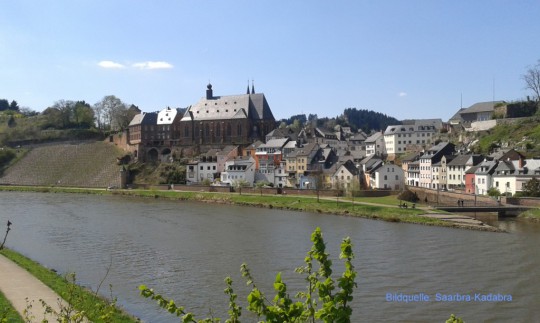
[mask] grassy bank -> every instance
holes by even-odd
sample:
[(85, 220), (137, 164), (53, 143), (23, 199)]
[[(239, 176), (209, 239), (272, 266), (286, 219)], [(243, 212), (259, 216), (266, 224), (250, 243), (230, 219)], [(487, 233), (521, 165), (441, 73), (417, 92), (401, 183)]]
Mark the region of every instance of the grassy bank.
[[(399, 204), (396, 199), (391, 206), (361, 204), (363, 198), (355, 198), (355, 203), (343, 198), (320, 198), (319, 202), (315, 197), (270, 195), (227, 193), (189, 192), (148, 190), (119, 190), (110, 192), (117, 195), (172, 199), (179, 200), (189, 200), (213, 203), (229, 204), (278, 209), (310, 212), (352, 216), (383, 220), (393, 222), (401, 222), (434, 225), (449, 226), (449, 224), (440, 220), (419, 216), (426, 212), (419, 209), (401, 209), (392, 206)], [(369, 198), (369, 203), (375, 203), (375, 198)]]
[[(20, 254), (8, 249), (2, 249), (0, 253), (8, 258), (26, 270), (56, 292), (65, 300), (72, 305), (79, 311), (84, 311), (87, 317), (94, 322), (138, 322), (136, 319), (116, 308), (107, 300), (97, 296), (94, 292), (74, 284), (72, 280), (67, 277), (61, 277), (54, 272), (42, 266), (38, 263)], [(105, 313), (106, 317), (102, 317)]]
[(4, 295), (0, 292), (0, 322), (19, 323), (23, 323), (24, 321), (20, 315), (18, 313), (13, 307), (11, 303), (6, 299)]
[(530, 209), (532, 210), (528, 210), (520, 214), (518, 217), (523, 218), (534, 221), (540, 222), (540, 209)]

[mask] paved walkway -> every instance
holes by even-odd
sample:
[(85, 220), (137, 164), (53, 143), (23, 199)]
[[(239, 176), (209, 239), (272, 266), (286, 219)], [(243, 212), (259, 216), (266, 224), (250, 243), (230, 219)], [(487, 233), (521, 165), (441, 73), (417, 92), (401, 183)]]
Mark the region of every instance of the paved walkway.
[[(44, 315), (45, 310), (42, 306), (40, 299), (44, 300), (54, 311), (59, 312), (60, 308), (59, 303), (60, 297), (51, 289), (24, 269), (2, 255), (0, 255), (0, 289), (7, 299), (11, 302), (13, 306), (21, 315), (24, 319), (24, 312), (27, 308), (28, 304), (32, 304), (29, 316), (31, 322), (39, 323), (46, 319), (51, 322), (55, 322), (57, 319), (50, 315)], [(66, 302), (62, 300), (65, 307)]]

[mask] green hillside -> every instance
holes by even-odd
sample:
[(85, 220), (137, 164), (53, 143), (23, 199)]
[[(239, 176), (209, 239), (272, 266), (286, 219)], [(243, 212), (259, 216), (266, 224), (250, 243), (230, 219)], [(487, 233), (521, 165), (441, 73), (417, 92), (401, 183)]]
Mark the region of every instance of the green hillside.
[(0, 179), (0, 184), (25, 185), (91, 187), (97, 187), (120, 186), (120, 172), (121, 166), (117, 165), (116, 158), (122, 155), (122, 151), (110, 144), (103, 142), (78, 142), (74, 143), (58, 143), (34, 146), (27, 154), (16, 163), (5, 171)]
[(530, 156), (536, 156), (540, 155), (540, 119), (537, 117), (531, 117), (529, 118), (522, 118), (515, 122), (498, 125), (488, 131), (476, 134), (477, 140), (478, 140), (474, 147), (475, 152), (487, 154), (497, 147), (508, 148), (512, 148), (521, 151)]

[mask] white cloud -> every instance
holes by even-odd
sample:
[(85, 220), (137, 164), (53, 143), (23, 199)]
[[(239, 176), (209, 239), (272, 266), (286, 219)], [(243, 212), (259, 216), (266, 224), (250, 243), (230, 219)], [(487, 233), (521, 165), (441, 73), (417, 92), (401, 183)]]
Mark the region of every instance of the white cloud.
[(119, 63), (118, 63), (111, 61), (100, 61), (97, 65), (103, 68), (118, 69), (125, 68), (125, 66)]
[(161, 61), (149, 61), (145, 62), (141, 62), (132, 64), (132, 67), (140, 69), (169, 69), (173, 68), (173, 65), (167, 62)]
[(398, 95), (399, 97), (403, 97), (407, 96), (407, 93), (405, 92), (400, 92)]

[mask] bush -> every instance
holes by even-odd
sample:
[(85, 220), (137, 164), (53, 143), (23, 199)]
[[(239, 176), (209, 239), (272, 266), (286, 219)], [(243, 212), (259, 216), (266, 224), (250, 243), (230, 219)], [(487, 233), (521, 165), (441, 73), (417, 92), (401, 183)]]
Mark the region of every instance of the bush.
[(407, 189), (407, 190), (402, 191), (398, 196), (398, 199), (401, 200), (413, 203), (415, 203), (419, 201), (419, 199), (416, 193), (411, 191)]

